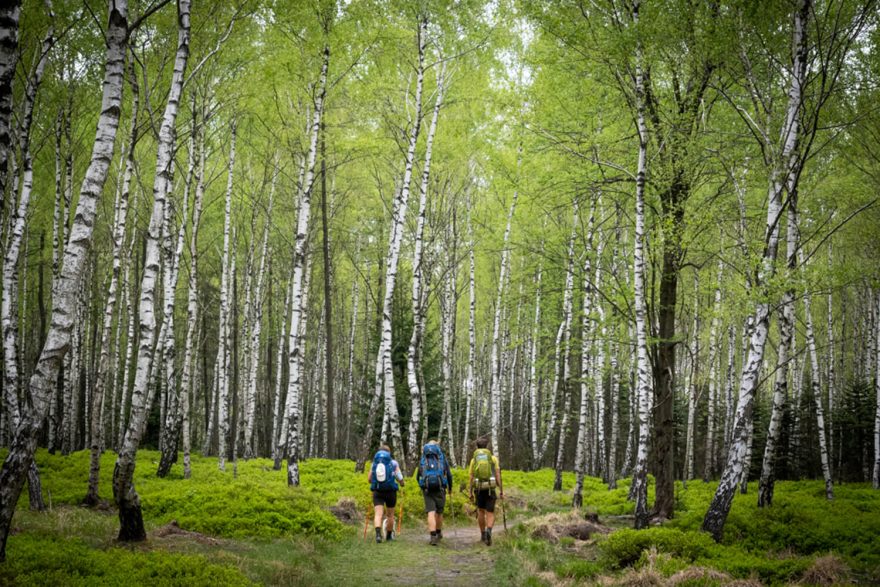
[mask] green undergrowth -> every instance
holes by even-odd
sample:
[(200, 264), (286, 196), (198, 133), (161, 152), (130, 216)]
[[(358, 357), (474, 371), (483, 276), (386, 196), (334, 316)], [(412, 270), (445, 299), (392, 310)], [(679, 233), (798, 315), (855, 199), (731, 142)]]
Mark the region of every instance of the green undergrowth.
[[(662, 526), (639, 531), (626, 527), (585, 542), (563, 537), (555, 545), (542, 536), (534, 536), (526, 526), (518, 528), (504, 545), (504, 554), (498, 564), (517, 568), (516, 582), (522, 584), (554, 584), (543, 578), (552, 575), (559, 582), (599, 582), (602, 575), (606, 583), (617, 581), (621, 584), (722, 585), (735, 580), (748, 580), (766, 585), (813, 584), (817, 566), (828, 565), (828, 560), (846, 570), (828, 584), (858, 583), (871, 585), (880, 583), (880, 494), (865, 483), (837, 486), (833, 502), (826, 500), (822, 481), (778, 482), (773, 507), (758, 509), (754, 492), (736, 497), (726, 524), (722, 542), (717, 544), (699, 528), (717, 484), (691, 483), (686, 490), (678, 484), (676, 495), (676, 517)], [(604, 522), (631, 523), (631, 519), (613, 520), (614, 515), (632, 512), (632, 504), (625, 501), (628, 484), (621, 483), (621, 488), (611, 492), (601, 488), (584, 494), (584, 510), (597, 512)], [(558, 500), (571, 495), (563, 491)]]
[[(121, 545), (115, 540), (118, 527), (110, 486), (115, 456), (110, 452), (102, 458), (101, 496), (110, 506), (93, 510), (78, 507), (87, 485), (88, 453), (84, 451), (64, 457), (39, 451), (37, 457), (49, 513), (30, 512), (23, 492), (7, 548), (7, 562), (0, 565), (0, 585), (185, 584), (341, 584), (359, 576), (376, 545), (361, 541), (366, 516), (372, 512), (366, 473), (354, 473), (354, 462), (313, 459), (301, 462), (301, 487), (287, 488), (284, 470), (275, 471), (267, 458), (239, 462), (235, 476), (230, 462), (225, 472), (218, 471), (216, 458), (193, 457), (192, 479), (182, 479), (182, 465), (176, 464), (166, 479), (156, 477), (157, 451), (139, 451), (135, 478), (149, 538), (145, 544)], [(534, 534), (531, 519), (547, 516), (562, 520), (571, 509), (574, 474), (563, 474), (563, 491), (553, 492), (554, 471), (504, 471), (505, 511), (512, 531), (498, 540), (483, 563), (494, 581), (514, 585), (604, 584), (721, 585), (737, 579), (770, 585), (813, 584), (817, 565), (838, 569), (834, 583), (880, 584), (880, 494), (864, 484), (837, 485), (833, 502), (825, 499), (822, 481), (778, 482), (773, 507), (757, 509), (755, 493), (736, 495), (721, 544), (714, 543), (699, 527), (717, 484), (697, 482), (676, 488), (676, 517), (662, 526), (642, 531), (631, 530), (633, 504), (626, 500), (630, 484), (626, 479), (613, 491), (596, 478), (584, 479), (583, 514), (595, 514), (613, 532), (584, 541), (562, 534), (554, 539)], [(424, 537), (423, 501), (412, 477), (399, 494), (405, 535)], [(473, 525), (472, 509), (463, 490), (464, 471), (454, 470), (454, 493), (447, 507), (447, 527)], [(411, 538), (409, 544), (388, 545), (405, 564), (420, 568), (432, 550)], [(341, 523), (329, 509), (340, 504), (353, 520)], [(161, 533), (175, 519), (183, 533)], [(457, 553), (449, 552), (448, 563), (462, 565)]]

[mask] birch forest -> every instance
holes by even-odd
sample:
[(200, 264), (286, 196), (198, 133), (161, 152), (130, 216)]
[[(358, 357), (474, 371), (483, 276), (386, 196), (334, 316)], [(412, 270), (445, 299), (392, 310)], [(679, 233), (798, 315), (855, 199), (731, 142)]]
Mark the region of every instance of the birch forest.
[[(286, 539), (287, 559), (309, 537), (329, 536), (351, 547), (325, 546), (326, 569), (295, 562), (278, 577), (252, 562), (218, 562), (215, 550), (157, 549), (192, 580), (217, 584), (359, 584), (370, 576), (338, 574), (370, 557), (358, 530), (371, 503), (366, 476), (379, 444), (388, 444), (409, 483), (428, 440), (438, 439), (454, 472), (450, 527), (477, 529), (466, 487), (476, 438), (486, 437), (504, 472), (505, 537), (491, 547), (493, 570), (475, 579), (466, 559), (458, 575), (419, 575), (426, 584), (593, 584), (676, 585), (674, 572), (708, 567), (702, 586), (749, 578), (759, 584), (871, 584), (880, 580), (880, 70), (880, 8), (872, 0), (343, 0), (5, 0), (0, 8), (0, 216), (2, 363), (0, 385), (0, 584), (105, 584), (146, 551), (127, 551), (111, 564), (120, 543), (161, 542), (159, 530), (214, 539)], [(599, 555), (573, 554), (531, 532), (544, 514), (600, 528)], [(421, 496), (413, 479), (402, 491), (403, 547), (426, 557)], [(260, 498), (280, 505), (208, 517), (199, 496), (240, 505)], [(799, 522), (809, 536), (825, 523), (835, 527), (811, 546), (771, 533)], [(755, 559), (737, 567), (716, 553), (737, 547)], [(793, 553), (785, 572), (765, 560), (776, 551)], [(63, 511), (77, 512), (67, 535), (52, 521)], [(510, 562), (537, 556), (528, 541), (540, 542), (545, 563)], [(638, 572), (656, 573), (659, 583), (626, 583)], [(637, 546), (634, 556), (614, 558), (625, 538)], [(94, 515), (104, 543), (86, 539)], [(332, 507), (351, 506), (354, 529)], [(684, 543), (713, 554), (686, 556)], [(651, 556), (682, 562), (667, 570)], [(69, 567), (78, 555), (93, 568)]]

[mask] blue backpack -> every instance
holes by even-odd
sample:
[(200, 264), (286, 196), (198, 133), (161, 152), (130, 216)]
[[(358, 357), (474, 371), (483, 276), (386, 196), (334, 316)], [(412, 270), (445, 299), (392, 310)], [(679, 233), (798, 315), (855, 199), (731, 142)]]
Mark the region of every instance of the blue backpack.
[(423, 454), (420, 461), (420, 477), (419, 484), (422, 489), (435, 490), (445, 488), (447, 483), (446, 474), (445, 457), (439, 445), (435, 444), (426, 444), (423, 449)]
[(398, 488), (395, 476), (394, 466), (392, 460), (391, 454), (387, 451), (383, 450), (379, 450), (374, 457), (371, 470), (371, 491), (378, 491), (397, 490)]

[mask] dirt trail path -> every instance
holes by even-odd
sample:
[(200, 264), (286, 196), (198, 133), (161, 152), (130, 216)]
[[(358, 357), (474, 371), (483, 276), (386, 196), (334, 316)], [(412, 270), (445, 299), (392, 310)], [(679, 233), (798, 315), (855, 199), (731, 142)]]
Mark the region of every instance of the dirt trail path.
[[(483, 585), (491, 582), (495, 563), (495, 546), (488, 547), (480, 541), (479, 530), (475, 523), (471, 525), (446, 526), (442, 540), (436, 548), (429, 545), (429, 535), (423, 524), (415, 527), (403, 528), (402, 534), (393, 542), (375, 543), (371, 528), (365, 542), (359, 535), (357, 540), (348, 541), (323, 563), (322, 584), (345, 587), (379, 581), (392, 585), (430, 586), (435, 585)], [(497, 526), (493, 531), (493, 539), (502, 537), (504, 533), (503, 527)]]

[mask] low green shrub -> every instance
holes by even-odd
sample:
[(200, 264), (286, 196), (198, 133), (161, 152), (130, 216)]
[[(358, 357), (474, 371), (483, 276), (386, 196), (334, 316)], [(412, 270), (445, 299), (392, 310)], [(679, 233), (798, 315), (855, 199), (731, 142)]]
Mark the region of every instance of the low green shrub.
[(642, 530), (623, 529), (607, 535), (599, 544), (602, 562), (605, 567), (612, 569), (618, 569), (635, 564), (642, 556), (644, 552), (653, 547), (659, 552), (665, 553), (690, 562), (709, 555), (716, 545), (706, 533), (685, 532), (674, 528), (654, 527)]
[(204, 556), (151, 552), (131, 551), (125, 548), (95, 549), (75, 539), (60, 540), (43, 536), (17, 535), (7, 545), (7, 560), (0, 567), (0, 585), (32, 586), (62, 585), (66, 586), (95, 585), (182, 585), (209, 586), (220, 585), (233, 586), (253, 584), (236, 568), (209, 562)]

